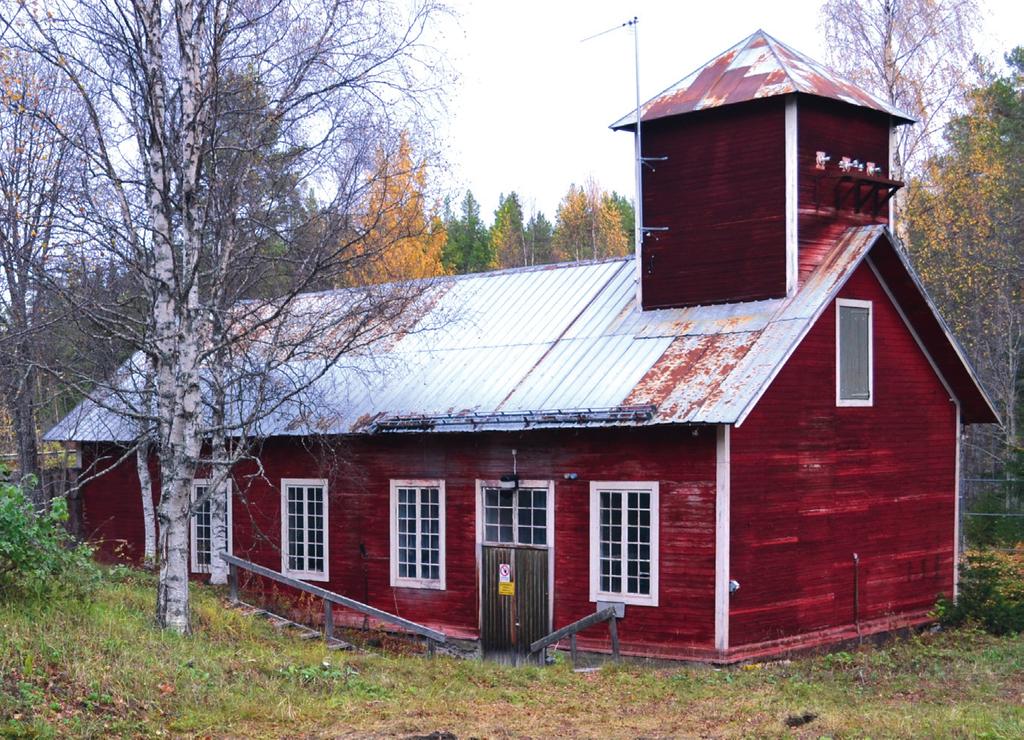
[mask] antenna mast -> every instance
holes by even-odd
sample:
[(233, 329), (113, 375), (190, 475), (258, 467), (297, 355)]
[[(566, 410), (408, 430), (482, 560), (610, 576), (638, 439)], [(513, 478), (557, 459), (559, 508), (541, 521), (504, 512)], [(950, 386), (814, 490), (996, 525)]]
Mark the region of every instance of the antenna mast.
[[(638, 17), (634, 15), (632, 19), (581, 40), (582, 43), (591, 40), (628, 26), (633, 30), (634, 45), (636, 121), (635, 144), (635, 186), (636, 190), (635, 217), (635, 248), (638, 267), (640, 263), (640, 249), (644, 233), (642, 213), (642, 168), (645, 160), (642, 156), (641, 123), (641, 109), (639, 61)], [(665, 158), (653, 158), (660, 160)]]
[(634, 208), (635, 222), (635, 261), (637, 273), (636, 290), (637, 305), (642, 309), (643, 304), (642, 297), (642, 245), (645, 233), (652, 231), (667, 231), (668, 227), (644, 227), (643, 215), (642, 173), (644, 163), (667, 160), (666, 156), (644, 157), (642, 153), (641, 108), (639, 62), (638, 17), (634, 15), (632, 19), (582, 40), (584, 42), (629, 26), (633, 31), (634, 43), (636, 126), (634, 141), (635, 145), (635, 177), (636, 199)]
[(635, 91), (636, 113), (635, 154), (636, 201), (635, 206), (635, 250), (637, 265), (640, 265), (642, 244), (644, 231), (643, 226), (642, 175), (643, 160), (642, 153), (640, 79), (639, 72), (639, 56), (638, 17), (634, 17), (624, 25), (632, 26), (634, 41), (635, 65)]

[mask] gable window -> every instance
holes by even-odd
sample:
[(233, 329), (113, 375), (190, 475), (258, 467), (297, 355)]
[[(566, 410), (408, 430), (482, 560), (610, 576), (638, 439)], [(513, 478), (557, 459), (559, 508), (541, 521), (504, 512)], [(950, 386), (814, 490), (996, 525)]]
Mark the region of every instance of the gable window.
[(873, 366), (872, 307), (871, 301), (837, 299), (836, 357), (837, 377), (837, 406), (871, 406), (873, 399)]
[(483, 507), (483, 542), (488, 544), (549, 546), (548, 527), (549, 486), (541, 484), (532, 485), (524, 483), (521, 488), (503, 489), (496, 485), (486, 484), (482, 485)]
[(659, 486), (657, 482), (592, 482), (590, 492), (590, 601), (607, 600), (639, 605), (658, 606)]
[(392, 480), (391, 485), (390, 508), (391, 553), (391, 585), (401, 587), (445, 589), (445, 495), (444, 480)]
[[(191, 568), (193, 573), (209, 573), (212, 559), (214, 557), (213, 502), (209, 495), (210, 491), (210, 480), (195, 479), (192, 485), (191, 502), (193, 511), (190, 523), (191, 555)], [(232, 540), (231, 499), (229, 495), (226, 502), (225, 521), (227, 544), (217, 549), (231, 553)]]
[(329, 581), (327, 524), (328, 518), (328, 492), (327, 481), (322, 479), (282, 479), (282, 573), (306, 580)]

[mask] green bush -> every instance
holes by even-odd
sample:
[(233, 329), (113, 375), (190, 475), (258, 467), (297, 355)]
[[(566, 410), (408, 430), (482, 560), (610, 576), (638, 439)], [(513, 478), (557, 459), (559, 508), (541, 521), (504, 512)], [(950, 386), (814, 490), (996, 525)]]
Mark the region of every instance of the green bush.
[(987, 631), (997, 635), (1024, 632), (1024, 546), (1020, 545), (1013, 552), (977, 551), (967, 553), (961, 575), (959, 596), (956, 603), (944, 598), (939, 600), (936, 611), (941, 623), (948, 626), (958, 626), (968, 622), (977, 623)]
[[(69, 517), (65, 499), (57, 498), (50, 503), (49, 512), (36, 513), (19, 486), (10, 483), (0, 482), (0, 600), (9, 600), (16, 597), (39, 596), (56, 589), (74, 594), (81, 594), (89, 590), (99, 579), (99, 570), (93, 562), (91, 549), (84, 545), (74, 543), (63, 525)], [(0, 471), (1, 479), (6, 471)]]

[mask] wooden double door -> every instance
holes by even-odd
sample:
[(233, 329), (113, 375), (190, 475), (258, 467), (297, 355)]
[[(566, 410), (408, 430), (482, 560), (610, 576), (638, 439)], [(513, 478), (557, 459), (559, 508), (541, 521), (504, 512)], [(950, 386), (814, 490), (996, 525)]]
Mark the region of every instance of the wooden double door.
[(482, 486), (483, 525), (480, 568), (481, 620), (481, 645), (485, 658), (515, 664), (541, 661), (544, 654), (530, 655), (529, 644), (550, 633), (550, 555), (552, 506), (550, 486), (545, 483), (504, 491), (496, 486)]

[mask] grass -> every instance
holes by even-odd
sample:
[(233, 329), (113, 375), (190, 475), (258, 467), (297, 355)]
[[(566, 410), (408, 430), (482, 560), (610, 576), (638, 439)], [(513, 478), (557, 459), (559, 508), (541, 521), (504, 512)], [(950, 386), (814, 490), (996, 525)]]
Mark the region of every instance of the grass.
[(37, 737), (154, 736), (398, 736), (450, 732), (460, 736), (680, 737), (685, 736), (904, 737), (1024, 737), (1024, 637), (997, 638), (972, 630), (923, 635), (887, 646), (788, 661), (721, 669), (699, 666), (607, 665), (594, 673), (575, 673), (564, 661), (547, 668), (513, 668), (443, 657), (429, 659), (376, 652), (336, 653), (225, 606), (222, 592), (208, 587), (194, 587), (195, 635), (184, 637), (157, 630), (150, 621), (155, 590), (151, 577), (119, 569), (88, 602), (0, 605), (0, 735)]

